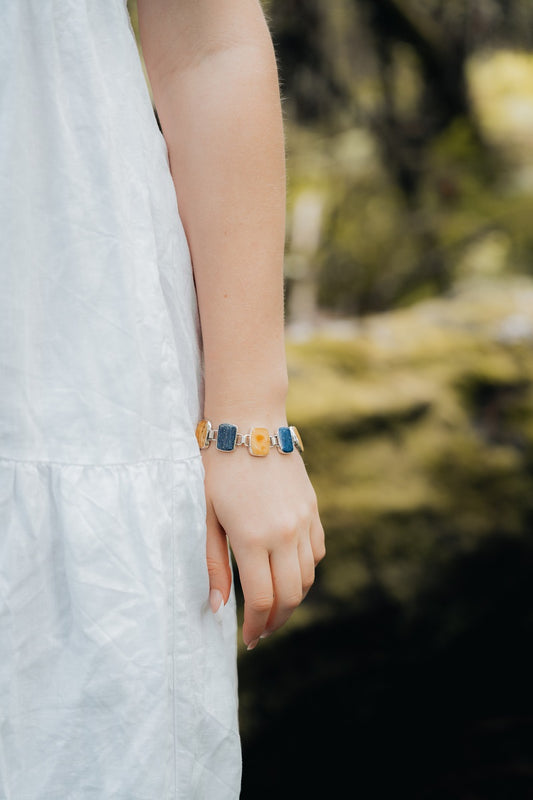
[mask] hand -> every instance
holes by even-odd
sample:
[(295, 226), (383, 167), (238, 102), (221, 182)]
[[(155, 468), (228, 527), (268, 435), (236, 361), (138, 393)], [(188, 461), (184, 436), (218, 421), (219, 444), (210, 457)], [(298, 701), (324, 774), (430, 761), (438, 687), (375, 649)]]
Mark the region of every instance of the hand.
[(231, 577), (226, 536), (229, 540), (237, 565), (244, 597), (243, 639), (249, 650), (255, 647), (260, 637), (271, 633), (284, 624), (306, 595), (315, 578), (315, 567), (325, 554), (324, 533), (319, 517), (316, 498), (300, 454), (295, 452), (285, 455), (273, 449), (265, 458), (253, 457), (242, 447), (231, 453), (221, 453), (212, 446), (203, 452), (207, 509), (207, 559), (212, 597), (219, 597), (214, 592), (219, 591), (226, 603), (230, 591)]

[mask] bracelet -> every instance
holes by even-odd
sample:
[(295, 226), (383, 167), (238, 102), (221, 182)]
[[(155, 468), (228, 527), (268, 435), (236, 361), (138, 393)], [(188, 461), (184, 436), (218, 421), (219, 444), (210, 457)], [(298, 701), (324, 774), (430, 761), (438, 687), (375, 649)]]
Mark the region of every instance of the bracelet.
[(216, 441), (216, 448), (223, 452), (231, 452), (240, 446), (248, 447), (250, 455), (263, 457), (268, 455), (271, 447), (276, 447), (280, 453), (287, 454), (292, 452), (295, 448), (303, 454), (304, 448), (300, 434), (295, 426), (280, 426), (275, 433), (271, 435), (265, 427), (252, 427), (247, 434), (239, 433), (236, 425), (229, 423), (222, 423), (214, 430), (211, 423), (208, 419), (201, 419), (196, 426), (196, 438), (200, 449), (207, 449), (212, 441)]

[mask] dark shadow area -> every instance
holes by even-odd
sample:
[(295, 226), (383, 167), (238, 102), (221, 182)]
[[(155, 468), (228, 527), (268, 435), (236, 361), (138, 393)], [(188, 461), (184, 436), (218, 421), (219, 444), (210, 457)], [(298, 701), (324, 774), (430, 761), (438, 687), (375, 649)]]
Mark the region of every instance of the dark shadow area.
[(480, 543), (477, 550), (458, 556), (437, 574), (433, 584), (419, 591), (412, 606), (400, 606), (378, 588), (357, 599), (328, 623), (312, 625), (279, 641), (262, 642), (255, 652), (242, 657), (240, 667), (241, 705), (246, 724), (243, 731), (244, 769), (242, 800), (269, 798), (375, 798), (408, 797), (414, 800), (525, 800), (533, 797), (533, 704), (531, 688), (533, 662), (530, 645), (533, 634), (532, 578), (533, 574), (533, 540), (495, 536)]

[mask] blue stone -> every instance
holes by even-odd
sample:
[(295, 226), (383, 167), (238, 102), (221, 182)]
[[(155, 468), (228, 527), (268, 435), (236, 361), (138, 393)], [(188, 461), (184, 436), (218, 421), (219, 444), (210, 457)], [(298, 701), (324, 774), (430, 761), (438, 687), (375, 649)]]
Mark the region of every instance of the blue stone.
[(218, 430), (216, 444), (217, 449), (227, 452), (233, 451), (235, 447), (237, 432), (237, 425), (227, 423), (223, 423), (218, 426)]
[(282, 427), (278, 428), (278, 446), (279, 450), (283, 453), (289, 453), (293, 451), (294, 447), (293, 441), (292, 434), (289, 427)]

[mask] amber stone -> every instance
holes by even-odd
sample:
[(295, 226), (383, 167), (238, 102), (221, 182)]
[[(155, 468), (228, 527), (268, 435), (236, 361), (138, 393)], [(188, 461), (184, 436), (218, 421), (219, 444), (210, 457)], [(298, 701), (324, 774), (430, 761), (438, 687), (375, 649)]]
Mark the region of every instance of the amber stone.
[(208, 445), (208, 434), (211, 428), (210, 422), (205, 419), (201, 419), (198, 423), (196, 427), (196, 438), (200, 449), (205, 449)]
[(269, 432), (266, 428), (260, 427), (253, 427), (250, 431), (250, 441), (249, 450), (252, 455), (257, 456), (264, 456), (268, 455), (270, 448), (270, 437)]

